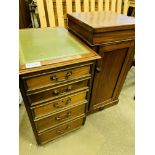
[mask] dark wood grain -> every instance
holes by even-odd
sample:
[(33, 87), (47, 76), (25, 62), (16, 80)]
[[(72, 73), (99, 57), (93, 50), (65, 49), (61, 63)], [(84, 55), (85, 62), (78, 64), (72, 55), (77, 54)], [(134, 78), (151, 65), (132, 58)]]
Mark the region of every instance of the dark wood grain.
[[(97, 68), (100, 68), (100, 72), (96, 71), (93, 88), (91, 99), (91, 104), (90, 109), (95, 109), (101, 106), (103, 106), (102, 107), (107, 105), (107, 102), (109, 102), (109, 104), (115, 100), (116, 100), (116, 102), (123, 84), (126, 76), (127, 74), (128, 69), (125, 70), (129, 62), (128, 58), (131, 53), (131, 49), (132, 49), (131, 43), (126, 47), (127, 42), (124, 47), (123, 49), (123, 44), (119, 43), (119, 44), (112, 46), (114, 45), (104, 46), (106, 47), (104, 49), (101, 45), (99, 52), (100, 56), (102, 56), (102, 58), (99, 62)], [(109, 46), (109, 50), (108, 48)], [(112, 48), (113, 46), (113, 50)]]
[(68, 29), (71, 30), (91, 46), (103, 44), (107, 44), (109, 42), (120, 41), (129, 39), (132, 40), (134, 39), (134, 33), (133, 29), (135, 28), (134, 21), (135, 21), (133, 17), (130, 17), (126, 16), (113, 12), (108, 11), (104, 11), (102, 12), (90, 12), (88, 13), (84, 12), (80, 13), (76, 13), (68, 14)]
[(57, 87), (53, 87), (50, 89), (46, 89), (42, 91), (33, 93), (32, 95), (32, 93), (28, 95), (30, 105), (35, 105), (48, 101), (53, 100), (57, 98), (62, 97), (65, 95), (70, 94), (77, 91), (77, 93), (79, 89), (87, 89), (88, 87), (87, 88), (88, 82), (88, 80), (86, 80), (82, 81), (84, 80), (76, 82), (68, 83), (64, 84)]
[(102, 57), (102, 59), (97, 60), (95, 72), (93, 79), (93, 85), (91, 95), (91, 100), (89, 106), (88, 114), (98, 111), (116, 104), (119, 102), (118, 98), (121, 90), (134, 56), (134, 50), (135, 28), (135, 21), (133, 17), (126, 16), (113, 12), (107, 11), (109, 12), (102, 12), (74, 13), (68, 14), (68, 28), (72, 33), (78, 37), (83, 41), (97, 53)]
[[(88, 51), (88, 54), (80, 55), (80, 54), (75, 57), (62, 58), (55, 60), (41, 61), (42, 66), (31, 68), (26, 68), (24, 63), (20, 68), (20, 77), (19, 75), (20, 83), (20, 88), (24, 102), (31, 124), (34, 133), (38, 144), (43, 144), (61, 136), (77, 129), (84, 125), (86, 118), (86, 113), (88, 110), (88, 103), (90, 100), (90, 90), (92, 89), (92, 85), (96, 60), (100, 58), (100, 56), (94, 52), (91, 48), (87, 47), (84, 43), (71, 34), (70, 34), (79, 46), (84, 46), (84, 49)], [(67, 52), (73, 52), (68, 50)], [(33, 43), (33, 38), (31, 42)], [(65, 30), (67, 35), (67, 31)], [(27, 42), (23, 42), (24, 44)], [(68, 125), (70, 126), (68, 129)], [(58, 39), (64, 39), (63, 38)]]
[(39, 133), (47, 130), (48, 129), (52, 128), (65, 122), (69, 121), (74, 118), (81, 115), (84, 115), (85, 111), (85, 104), (83, 103), (81, 103), (77, 105), (66, 110), (65, 110), (55, 113), (52, 115), (40, 118), (36, 120), (35, 118), (34, 122), (35, 121), (36, 128), (38, 132)]
[(80, 102), (83, 102), (85, 100), (87, 91), (82, 91), (80, 92), (75, 94), (69, 95), (65, 97), (59, 99), (55, 101), (49, 102), (47, 102), (43, 104), (37, 106), (37, 105), (33, 107), (31, 107), (32, 113), (34, 117), (34, 119), (47, 115), (52, 114), (54, 112), (60, 111), (60, 110), (68, 108), (73, 105), (75, 104), (75, 105)]
[(82, 117), (64, 124), (51, 130), (49, 130), (40, 134), (39, 135), (39, 139), (42, 144), (46, 143), (54, 139), (63, 136), (61, 135), (65, 135), (65, 134), (75, 130), (79, 128), (83, 125), (84, 119), (83, 117)]
[(28, 90), (31, 90), (36, 89), (42, 87), (48, 86), (50, 85), (54, 86), (56, 84), (63, 82), (72, 81), (70, 80), (78, 79), (80, 77), (85, 77), (89, 75), (90, 66), (85, 66), (83, 67), (72, 69), (67, 70), (53, 73), (44, 75), (41, 75), (37, 77), (27, 79), (26, 82)]

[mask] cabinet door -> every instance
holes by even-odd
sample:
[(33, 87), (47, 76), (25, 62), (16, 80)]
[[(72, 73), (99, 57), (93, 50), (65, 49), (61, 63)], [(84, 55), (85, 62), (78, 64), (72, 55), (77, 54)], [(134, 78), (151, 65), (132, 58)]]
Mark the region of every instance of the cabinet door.
[(122, 87), (125, 80), (125, 78), (132, 62), (134, 54), (134, 42), (129, 41), (131, 42), (125, 42), (114, 44), (102, 46), (99, 46), (98, 51), (99, 55), (103, 58), (97, 61), (96, 70), (94, 78), (94, 81), (92, 90), (90, 107), (90, 111), (95, 109), (102, 108), (112, 105), (118, 102), (118, 97)]

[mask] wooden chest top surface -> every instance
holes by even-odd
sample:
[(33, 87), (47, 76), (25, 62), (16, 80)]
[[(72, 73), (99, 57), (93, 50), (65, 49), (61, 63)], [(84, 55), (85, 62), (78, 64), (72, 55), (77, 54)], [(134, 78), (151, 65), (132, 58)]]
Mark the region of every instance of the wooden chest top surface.
[(101, 12), (88, 12), (84, 13), (84, 12), (68, 14), (68, 27), (69, 31), (71, 31), (79, 37), (89, 45), (91, 46), (95, 46), (117, 42), (119, 42), (129, 40), (134, 40), (135, 36), (135, 26), (134, 21), (135, 21), (134, 17), (130, 17), (119, 14), (114, 12), (108, 11), (103, 11)]
[[(19, 31), (19, 47), (20, 67), (20, 73), (26, 73), (31, 72), (34, 70), (50, 65), (50, 67), (54, 67), (53, 65), (57, 64), (57, 66), (62, 66), (62, 63), (67, 61), (70, 64), (73, 59), (75, 63), (79, 61), (84, 61), (85, 58), (92, 59), (99, 58), (96, 53), (82, 43), (78, 40), (66, 30), (63, 28), (42, 28), (44, 29), (38, 28), (40, 29), (24, 29)], [(40, 65), (38, 67), (38, 61)], [(36, 67), (35, 65), (36, 62)]]
[(104, 11), (100, 12), (88, 12), (72, 13), (67, 16), (72, 17), (77, 20), (84, 24), (94, 31), (96, 31), (97, 33), (98, 30), (104, 32), (110, 30), (112, 30), (114, 28), (118, 30), (121, 29), (129, 28), (134, 28), (135, 22), (135, 21), (134, 17), (130, 17), (117, 13), (109, 11)]

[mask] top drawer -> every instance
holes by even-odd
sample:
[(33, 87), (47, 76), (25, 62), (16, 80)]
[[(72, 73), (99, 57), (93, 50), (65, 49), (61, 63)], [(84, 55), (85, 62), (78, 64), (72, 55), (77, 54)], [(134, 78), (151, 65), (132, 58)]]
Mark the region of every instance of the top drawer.
[(63, 82), (65, 82), (75, 79), (79, 79), (77, 78), (88, 76), (90, 71), (90, 65), (86, 65), (88, 66), (76, 67), (78, 68), (72, 68), (65, 70), (66, 69), (59, 71), (59, 70), (51, 72), (46, 73), (39, 75), (28, 77), (25, 78), (25, 87), (27, 91), (29, 91), (37, 89), (44, 87), (47, 87), (52, 85), (59, 84)]

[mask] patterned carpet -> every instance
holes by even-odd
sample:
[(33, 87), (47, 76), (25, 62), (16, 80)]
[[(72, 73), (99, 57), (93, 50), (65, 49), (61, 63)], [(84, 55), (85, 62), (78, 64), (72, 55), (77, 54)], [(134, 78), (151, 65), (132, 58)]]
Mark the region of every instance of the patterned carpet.
[(135, 72), (134, 67), (130, 69), (127, 77), (119, 98), (119, 103), (115, 106), (96, 113), (88, 116), (85, 125), (80, 129), (67, 135), (60, 138), (42, 146), (38, 146), (36, 143), (25, 108), (23, 104), (20, 106), (19, 115), (19, 151), (20, 155), (79, 155), (134, 155), (135, 147), (135, 141), (134, 137), (135, 123), (134, 117), (135, 117), (134, 95), (135, 93), (134, 84), (135, 78), (134, 80)]

